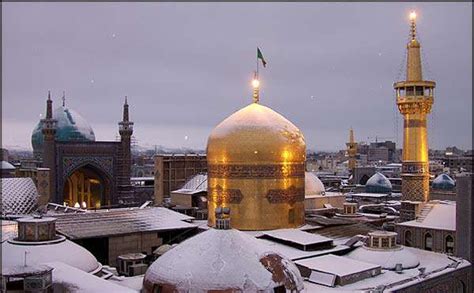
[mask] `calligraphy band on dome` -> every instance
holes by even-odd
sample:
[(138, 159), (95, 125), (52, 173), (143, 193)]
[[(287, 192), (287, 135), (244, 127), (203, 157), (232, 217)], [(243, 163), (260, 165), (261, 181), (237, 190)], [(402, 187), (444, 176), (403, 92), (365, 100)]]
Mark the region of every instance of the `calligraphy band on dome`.
[(231, 179), (233, 178), (244, 179), (267, 178), (304, 178), (305, 174), (305, 167), (304, 163), (293, 163), (291, 164), (267, 164), (261, 165), (225, 164), (212, 164), (208, 165), (208, 172), (210, 176), (217, 178), (221, 178), (223, 177)]

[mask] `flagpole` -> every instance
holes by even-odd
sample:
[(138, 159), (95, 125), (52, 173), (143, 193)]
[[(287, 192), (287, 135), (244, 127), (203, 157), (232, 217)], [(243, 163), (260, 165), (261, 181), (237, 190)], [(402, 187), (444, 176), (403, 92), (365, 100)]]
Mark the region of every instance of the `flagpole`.
[(256, 70), (257, 79), (259, 79), (259, 68), (258, 53), (258, 46), (257, 48), (257, 55), (256, 59), (257, 71)]

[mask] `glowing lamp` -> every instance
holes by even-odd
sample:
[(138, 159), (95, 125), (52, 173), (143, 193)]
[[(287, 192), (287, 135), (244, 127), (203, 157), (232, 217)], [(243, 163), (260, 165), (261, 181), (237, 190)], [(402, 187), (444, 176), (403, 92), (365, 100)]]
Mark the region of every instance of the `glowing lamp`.
[(258, 79), (255, 79), (252, 81), (252, 85), (254, 88), (258, 88), (260, 84), (260, 83)]
[(412, 11), (409, 16), (410, 20), (414, 21), (416, 19), (417, 15), (415, 11)]

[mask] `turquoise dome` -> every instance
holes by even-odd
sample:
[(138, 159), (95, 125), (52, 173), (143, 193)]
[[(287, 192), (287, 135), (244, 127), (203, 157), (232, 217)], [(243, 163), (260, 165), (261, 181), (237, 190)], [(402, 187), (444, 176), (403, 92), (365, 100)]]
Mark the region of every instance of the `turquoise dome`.
[(376, 172), (373, 176), (369, 178), (365, 186), (365, 189), (367, 193), (391, 193), (392, 191), (392, 185), (390, 181), (381, 173), (380, 172)]
[[(95, 141), (95, 135), (93, 129), (83, 117), (75, 111), (64, 106), (60, 106), (53, 111), (53, 118), (57, 120), (56, 129), (56, 141), (76, 141), (80, 142), (87, 141)], [(42, 152), (44, 139), (42, 132), (43, 123), (40, 120), (33, 131), (31, 139), (32, 145), (34, 152)]]
[(445, 174), (441, 174), (435, 178), (432, 183), (432, 189), (441, 190), (453, 190), (455, 187), (455, 182), (449, 175)]

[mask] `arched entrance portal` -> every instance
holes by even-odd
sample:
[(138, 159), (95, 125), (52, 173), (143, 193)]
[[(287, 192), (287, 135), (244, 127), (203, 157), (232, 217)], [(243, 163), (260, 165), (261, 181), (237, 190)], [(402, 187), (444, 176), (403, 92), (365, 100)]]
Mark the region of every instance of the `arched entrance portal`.
[(107, 200), (109, 191), (108, 180), (99, 172), (93, 167), (89, 165), (86, 165), (75, 170), (67, 179), (65, 183), (63, 195), (64, 203), (73, 207), (79, 207), (85, 209), (89, 209), (100, 208), (101, 206), (109, 204)]

